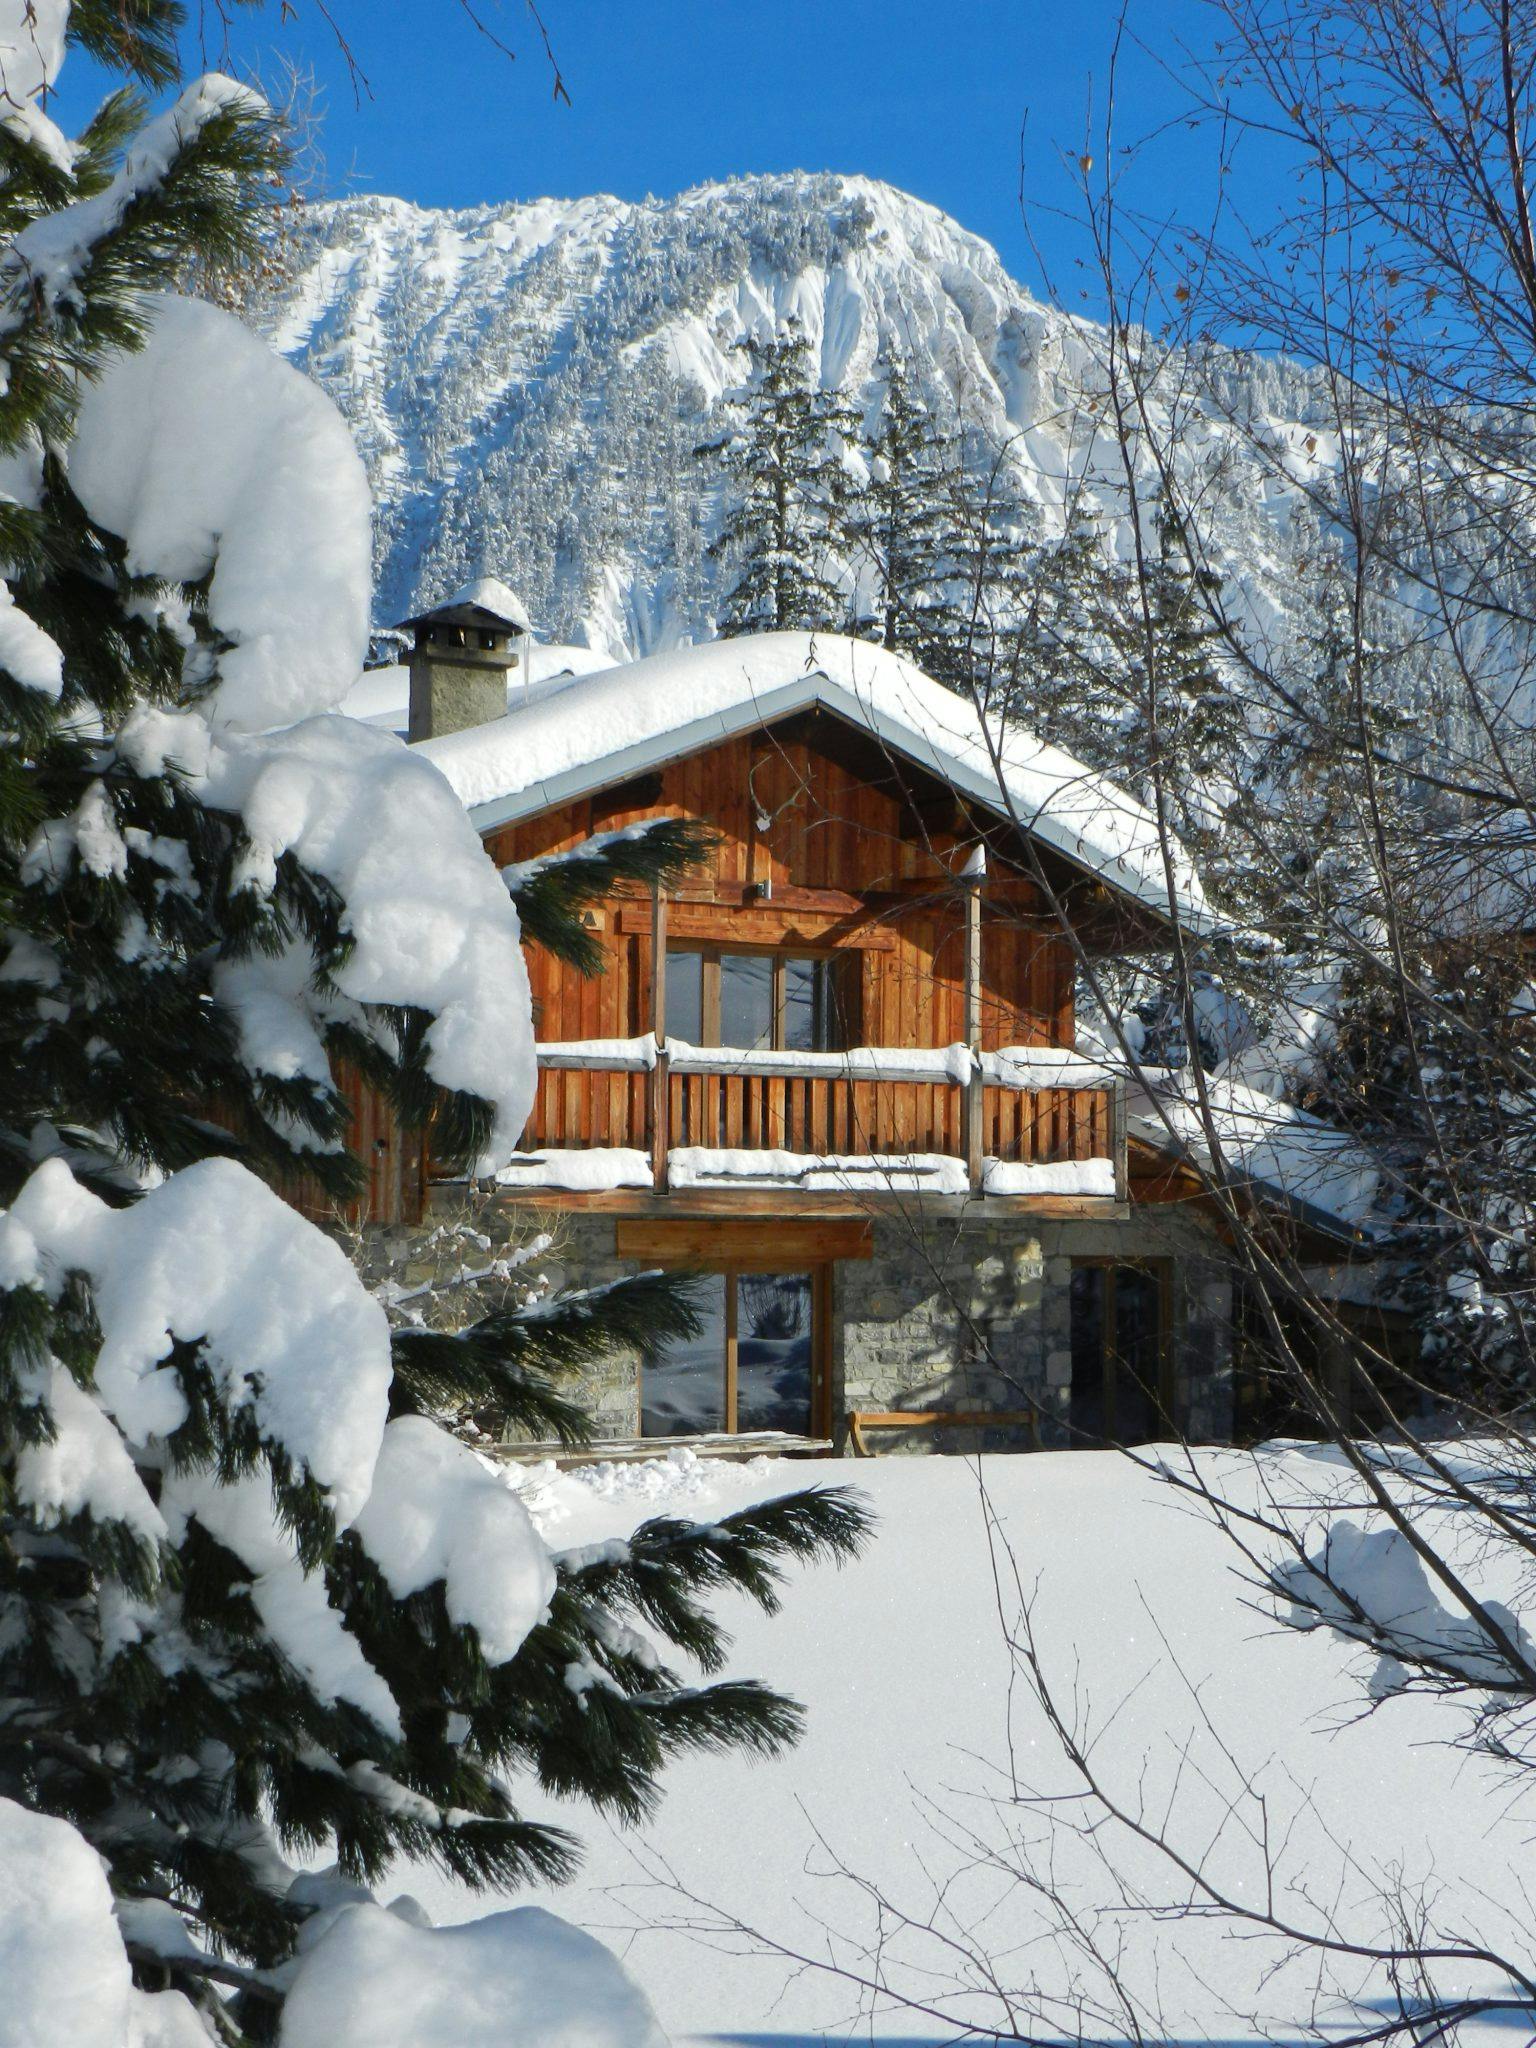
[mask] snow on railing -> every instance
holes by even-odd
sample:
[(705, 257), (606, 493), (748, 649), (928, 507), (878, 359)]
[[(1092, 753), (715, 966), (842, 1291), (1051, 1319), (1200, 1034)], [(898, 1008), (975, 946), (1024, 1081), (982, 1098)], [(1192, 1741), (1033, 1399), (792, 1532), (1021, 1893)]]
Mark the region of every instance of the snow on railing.
[[(651, 1185), (655, 1192), (756, 1181), (820, 1192), (892, 1178), (892, 1186), (974, 1196), (1040, 1196), (1127, 1199), (1124, 1082), (1099, 1063), (1065, 1049), (1027, 1046), (978, 1053), (962, 1043), (936, 1048), (863, 1047), (836, 1052), (701, 1047), (647, 1033), (635, 1038), (550, 1042), (539, 1045), (540, 1095), (508, 1184), (588, 1188)], [(608, 1175), (594, 1155), (601, 1153), (611, 1161)]]
[[(696, 1046), (669, 1035), (664, 1054), (672, 1070), (721, 1075), (741, 1073), (780, 1078), (821, 1077), (851, 1081), (950, 1083), (962, 1087), (977, 1075), (986, 1083), (1026, 1092), (1055, 1089), (1111, 1086), (1115, 1076), (1102, 1064), (1068, 1049), (1040, 1046), (1020, 1046), (976, 1053), (961, 1042), (938, 1048), (861, 1047), (835, 1052)], [(655, 1068), (662, 1051), (652, 1033), (631, 1038), (541, 1042), (536, 1048), (540, 1068), (608, 1072), (649, 1072)]]

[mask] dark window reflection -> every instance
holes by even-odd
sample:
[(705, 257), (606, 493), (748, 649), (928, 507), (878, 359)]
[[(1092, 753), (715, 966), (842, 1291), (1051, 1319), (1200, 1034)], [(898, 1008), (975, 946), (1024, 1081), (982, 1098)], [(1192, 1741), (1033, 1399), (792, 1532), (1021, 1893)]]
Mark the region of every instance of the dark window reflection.
[(835, 1049), (832, 1028), (830, 995), (831, 963), (825, 959), (790, 958), (784, 961), (784, 1045), (786, 1049), (820, 1051)]
[(1159, 1403), (1162, 1355), (1161, 1292), (1156, 1275), (1142, 1268), (1121, 1267), (1115, 1269), (1114, 1386), (1114, 1434), (1119, 1441), (1129, 1444), (1148, 1442), (1167, 1434)]
[(772, 1430), (808, 1434), (811, 1420), (812, 1282), (808, 1274), (742, 1275), (738, 1281), (737, 1382), (737, 1426), (739, 1431)]
[(1169, 1432), (1162, 1401), (1163, 1341), (1163, 1284), (1159, 1273), (1138, 1266), (1081, 1265), (1074, 1268), (1071, 1280), (1071, 1424), (1079, 1439), (1133, 1445), (1158, 1439)]
[(770, 955), (724, 954), (720, 960), (720, 1045), (743, 1049), (767, 1049), (773, 1046), (773, 963)]
[(1105, 1392), (1105, 1315), (1108, 1269), (1091, 1265), (1074, 1267), (1071, 1277), (1071, 1378), (1070, 1417), (1073, 1430), (1088, 1439), (1102, 1440), (1106, 1433)]
[(667, 952), (666, 1003), (666, 1030), (668, 1036), (675, 1036), (686, 1043), (699, 1044), (703, 1039), (703, 956), (701, 951), (669, 948)]
[(669, 1341), (654, 1361), (641, 1366), (641, 1434), (660, 1437), (724, 1431), (725, 1426), (726, 1275), (703, 1275), (695, 1301), (703, 1327), (695, 1339)]

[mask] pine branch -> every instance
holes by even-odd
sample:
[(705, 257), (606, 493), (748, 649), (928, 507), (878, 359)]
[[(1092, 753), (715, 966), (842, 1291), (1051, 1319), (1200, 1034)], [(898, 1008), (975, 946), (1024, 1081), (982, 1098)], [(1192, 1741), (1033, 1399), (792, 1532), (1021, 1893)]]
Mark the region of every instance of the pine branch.
[(704, 862), (717, 839), (713, 831), (691, 819), (660, 818), (618, 831), (594, 836), (572, 850), (501, 870), (516, 905), (525, 936), (585, 976), (602, 972), (607, 958), (598, 940), (579, 922), (582, 909), (609, 896), (618, 883), (638, 883), (651, 888), (672, 887)]
[(696, 1338), (701, 1327), (696, 1304), (699, 1283), (684, 1274), (652, 1272), (494, 1312), (458, 1333), (396, 1329), (391, 1340), (402, 1404), (428, 1411), (458, 1402), (489, 1408), (502, 1423), (573, 1445), (592, 1441), (591, 1424), (582, 1411), (558, 1396), (551, 1384), (617, 1353), (632, 1352), (647, 1360), (664, 1344)]
[(645, 1524), (625, 1543), (610, 1543), (558, 1554), (556, 1561), (562, 1584), (586, 1602), (638, 1615), (708, 1671), (721, 1668), (728, 1639), (695, 1596), (728, 1587), (748, 1593), (766, 1613), (776, 1613), (786, 1562), (828, 1560), (841, 1563), (858, 1554), (872, 1528), (868, 1509), (854, 1488), (813, 1488), (743, 1509), (711, 1525), (660, 1517)]
[(583, 1446), (593, 1439), (593, 1424), (585, 1411), (556, 1392), (541, 1373), (511, 1355), (508, 1341), (476, 1325), (455, 1333), (412, 1328), (394, 1329), (391, 1340), (394, 1381), (391, 1390), (391, 1413), (419, 1412), (431, 1414), (452, 1406), (470, 1406), (491, 1426), (515, 1429), (532, 1438), (552, 1438), (567, 1446)]
[(175, 83), (181, 73), (176, 38), (184, 18), (182, 7), (167, 0), (72, 0), (67, 38), (106, 69), (137, 78), (150, 88), (161, 89)]

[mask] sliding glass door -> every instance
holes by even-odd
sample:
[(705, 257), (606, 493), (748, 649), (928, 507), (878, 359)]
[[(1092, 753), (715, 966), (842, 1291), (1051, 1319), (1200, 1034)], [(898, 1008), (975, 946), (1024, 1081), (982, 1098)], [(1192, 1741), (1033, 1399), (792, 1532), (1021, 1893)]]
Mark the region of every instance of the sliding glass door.
[(698, 1305), (703, 1328), (697, 1338), (670, 1342), (640, 1372), (641, 1431), (647, 1437), (773, 1431), (802, 1435), (813, 1434), (819, 1290), (827, 1284), (824, 1272), (762, 1273), (734, 1270), (700, 1275)]

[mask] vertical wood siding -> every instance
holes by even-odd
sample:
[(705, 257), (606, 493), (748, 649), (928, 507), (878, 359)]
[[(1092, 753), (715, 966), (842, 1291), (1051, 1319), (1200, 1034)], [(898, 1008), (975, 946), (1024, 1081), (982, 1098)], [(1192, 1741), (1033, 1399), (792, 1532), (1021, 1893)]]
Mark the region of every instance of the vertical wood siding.
[[(964, 1038), (963, 914), (960, 899), (922, 902), (923, 885), (945, 888), (960, 844), (952, 831), (928, 835), (908, 807), (804, 742), (762, 734), (733, 740), (665, 768), (644, 802), (626, 802), (623, 790), (552, 810), (490, 835), (487, 848), (502, 866), (570, 849), (593, 834), (664, 815), (702, 819), (720, 835), (711, 862), (678, 893), (678, 902), (740, 908), (744, 889), (768, 881), (775, 889), (823, 890), (882, 899), (871, 930), (881, 943), (862, 947), (855, 932), (839, 940), (859, 954), (857, 1037), (860, 1043), (893, 1046), (941, 1046)], [(1021, 876), (1011, 876), (984, 897), (982, 1028), (985, 1047), (1028, 1044), (1073, 1044), (1073, 965), (1069, 949)], [(587, 980), (533, 948), (529, 956), (539, 1038), (549, 1041), (634, 1036), (648, 1028), (649, 936), (621, 929), (615, 903), (598, 915), (606, 972)], [(902, 891), (919, 899), (910, 907), (886, 899)], [(812, 920), (806, 917), (804, 945), (815, 950)]]

